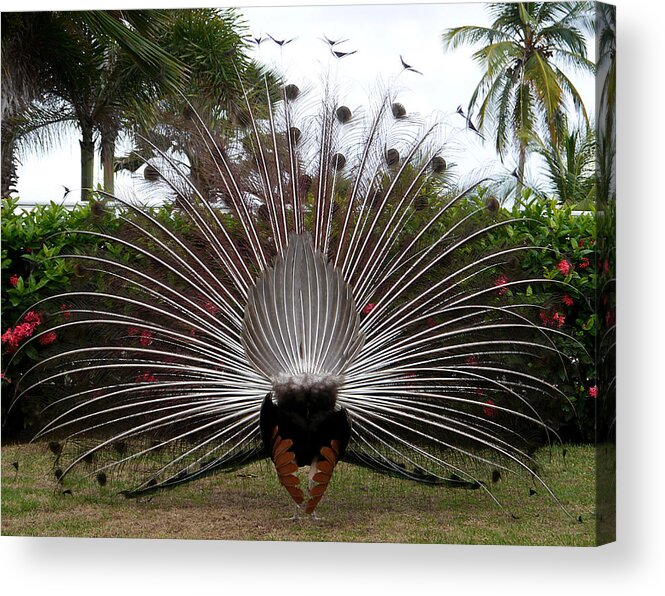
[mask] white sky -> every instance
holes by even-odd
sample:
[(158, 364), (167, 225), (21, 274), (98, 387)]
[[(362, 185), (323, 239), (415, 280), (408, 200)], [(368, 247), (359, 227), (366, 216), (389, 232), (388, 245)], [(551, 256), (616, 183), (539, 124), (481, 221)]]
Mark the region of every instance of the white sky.
[[(455, 111), (460, 104), (465, 107), (482, 73), (471, 59), (472, 49), (466, 47), (444, 53), (440, 35), (448, 28), (467, 24), (486, 25), (490, 22), (483, 3), (440, 4), (300, 6), (241, 8), (253, 35), (270, 33), (278, 39), (297, 38), (282, 49), (269, 39), (253, 52), (257, 59), (286, 73), (288, 79), (302, 88), (320, 84), (326, 72), (332, 73), (346, 94), (346, 103), (353, 108), (368, 103), (381, 85), (399, 88), (398, 99), (410, 111), (425, 115), (436, 113), (446, 125), (447, 160), (458, 164), (458, 173), (462, 176), (479, 169), (488, 169), (493, 173), (509, 173), (515, 166), (514, 160), (500, 164), (490, 142), (482, 144), (474, 133), (465, 129), (465, 122)], [(22, 200), (35, 201), (60, 199), (64, 186), (78, 190), (80, 183), (78, 138), (64, 139), (60, 149), (47, 155), (27, 155), (19, 172), (18, 190)], [(594, 84), (591, 76), (577, 77), (571, 74), (589, 110), (594, 102)], [(333, 39), (349, 38), (336, 49), (346, 51), (357, 50), (355, 54), (337, 61), (330, 53), (327, 45), (320, 39), (323, 34)], [(423, 76), (402, 70), (399, 55), (421, 72)], [(125, 177), (117, 185), (118, 192), (127, 192), (129, 179)], [(537, 167), (532, 167), (526, 179), (537, 178)], [(176, 6), (198, 6), (205, 4), (185, 1)], [(150, 7), (150, 2), (141, 2), (140, 7)], [(101, 170), (97, 169), (97, 181), (101, 181)], [(58, 8), (71, 5), (58, 2)], [(113, 3), (101, 3), (105, 9)]]

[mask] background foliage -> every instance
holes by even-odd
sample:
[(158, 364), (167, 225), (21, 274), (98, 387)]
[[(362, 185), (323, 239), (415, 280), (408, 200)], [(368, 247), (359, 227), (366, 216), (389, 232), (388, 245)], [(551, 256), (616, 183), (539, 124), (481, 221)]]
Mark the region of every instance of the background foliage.
[[(598, 275), (595, 251), (595, 216), (592, 212), (574, 213), (571, 207), (525, 194), (526, 207), (510, 209), (501, 208), (488, 189), (480, 188), (469, 199), (455, 204), (440, 224), (445, 229), (449, 218), (456, 221), (469, 214), (476, 214), (470, 221), (487, 225), (487, 217), (501, 224), (469, 246), (468, 251), (499, 247), (539, 246), (543, 249), (516, 252), (503, 270), (490, 273), (497, 288), (495, 300), (498, 306), (514, 303), (533, 304), (540, 324), (559, 332), (555, 337), (556, 348), (573, 358), (569, 366), (561, 367), (560, 362), (544, 360), (529, 363), (530, 372), (557, 386), (569, 398), (564, 408), (546, 413), (547, 419), (566, 441), (593, 441), (597, 393), (593, 359), (598, 323), (594, 307)], [(30, 309), (39, 300), (71, 290), (81, 273), (73, 263), (61, 255), (94, 252), (101, 239), (81, 232), (116, 230), (122, 223), (98, 203), (83, 203), (70, 210), (53, 203), (25, 211), (16, 208), (16, 199), (2, 199), (2, 352), (3, 356), (2, 407), (4, 419), (18, 379), (40, 356), (40, 351), (58, 338), (46, 335), (30, 342), (26, 349), (17, 352), (16, 347), (40, 332)], [(37, 417), (36, 405), (29, 406), (31, 400), (22, 400), (23, 409), (8, 416), (3, 435), (4, 440), (29, 435)], [(171, 227), (186, 235), (188, 225), (172, 205), (152, 210), (157, 219), (169, 220)], [(428, 217), (445, 197), (429, 201), (414, 217)], [(57, 305), (57, 299), (48, 308), (32, 310), (42, 322)], [(107, 251), (122, 259), (122, 247), (104, 242)], [(10, 342), (12, 334), (22, 324), (26, 337)], [(543, 280), (537, 284), (523, 285), (519, 280), (527, 276)], [(52, 316), (67, 317), (67, 304), (62, 304)]]

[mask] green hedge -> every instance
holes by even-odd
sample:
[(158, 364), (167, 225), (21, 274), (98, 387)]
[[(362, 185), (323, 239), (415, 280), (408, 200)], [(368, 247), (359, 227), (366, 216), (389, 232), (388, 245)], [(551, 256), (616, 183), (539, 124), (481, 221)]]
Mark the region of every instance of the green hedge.
[[(469, 251), (498, 247), (539, 246), (545, 249), (523, 251), (512, 267), (515, 280), (524, 277), (541, 278), (552, 282), (510, 286), (497, 292), (497, 304), (513, 302), (528, 303), (540, 306), (540, 320), (544, 325), (564, 332), (568, 337), (557, 335), (554, 340), (561, 351), (573, 357), (573, 364), (564, 369), (556, 362), (541, 360), (528, 364), (533, 373), (547, 379), (565, 393), (569, 400), (559, 411), (550, 414), (547, 420), (553, 422), (564, 439), (590, 441), (594, 438), (595, 371), (592, 357), (598, 324), (594, 303), (597, 280), (597, 266), (595, 252), (595, 217), (591, 213), (573, 214), (570, 208), (557, 205), (556, 201), (534, 200), (521, 210), (503, 210), (482, 188), (473, 197), (455, 206), (431, 233), (434, 237), (462, 215), (476, 211), (496, 222), (517, 218), (522, 221), (500, 226), (480, 238), (477, 245), (468, 247)], [(95, 203), (77, 205), (71, 211), (53, 203), (25, 211), (16, 208), (16, 200), (2, 199), (2, 293), (3, 373), (10, 358), (14, 358), (7, 376), (3, 375), (2, 408), (4, 421), (16, 378), (41, 356), (39, 341), (14, 356), (15, 344), (21, 341), (21, 329), (28, 334), (39, 326), (43, 312), (30, 313), (30, 307), (41, 299), (70, 290), (77, 271), (72, 261), (56, 258), (60, 255), (94, 251), (100, 239), (72, 230), (116, 230), (121, 223)], [(11, 417), (11, 424), (5, 428), (4, 439), (19, 436), (34, 424), (34, 415), (26, 400), (22, 410)], [(183, 232), (188, 224), (169, 207), (153, 211), (158, 218), (168, 220)], [(497, 274), (497, 283), (512, 281), (511, 268)], [(429, 217), (428, 209), (423, 209), (416, 217)], [(45, 342), (57, 339), (47, 336)], [(67, 304), (60, 306), (66, 313)], [(116, 250), (107, 244), (107, 250)]]

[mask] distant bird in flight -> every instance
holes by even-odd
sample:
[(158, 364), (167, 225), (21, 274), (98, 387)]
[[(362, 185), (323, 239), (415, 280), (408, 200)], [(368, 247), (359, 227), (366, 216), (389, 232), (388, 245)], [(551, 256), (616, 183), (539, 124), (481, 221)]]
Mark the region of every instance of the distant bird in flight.
[(327, 36), (323, 35), (323, 37), (319, 39), (326, 42), (331, 48), (334, 46), (344, 42), (348, 41), (348, 39), (343, 39), (333, 40), (328, 38)]
[(484, 140), (484, 136), (480, 132), (473, 123), (470, 117), (466, 115), (460, 104), (457, 108), (456, 112), (465, 119), (467, 128), (476, 133), (480, 138)]
[(467, 127), (478, 135), (480, 138), (484, 140), (484, 137), (480, 132), (475, 126), (472, 121), (471, 118), (467, 118)]
[(251, 43), (254, 43), (257, 47), (261, 45), (261, 44), (269, 38), (265, 37), (264, 37), (260, 35), (257, 37), (252, 37), (250, 40)]
[(62, 186), (65, 191), (63, 195), (63, 199), (66, 198), (71, 191), (72, 190), (63, 185)]
[(288, 44), (295, 40), (295, 38), (285, 39), (278, 40), (271, 35), (267, 34), (269, 38), (281, 47)]
[(418, 74), (423, 74), (421, 71), (417, 70), (410, 65), (406, 63), (401, 55), (400, 56), (401, 63), (404, 69)]
[(332, 45), (331, 47), (331, 52), (337, 59), (342, 58), (356, 53), (358, 51), (356, 50), (348, 52), (337, 51), (332, 48)]

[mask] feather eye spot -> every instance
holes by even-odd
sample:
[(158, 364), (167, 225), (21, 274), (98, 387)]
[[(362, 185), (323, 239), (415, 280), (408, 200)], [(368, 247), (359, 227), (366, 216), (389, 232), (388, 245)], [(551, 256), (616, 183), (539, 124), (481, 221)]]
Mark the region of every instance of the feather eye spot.
[(495, 213), (499, 211), (500, 205), (499, 201), (494, 197), (490, 197), (486, 202), (486, 209), (491, 213)]
[(144, 170), (144, 179), (148, 181), (156, 181), (160, 178), (160, 174), (158, 170), (153, 166), (151, 164), (147, 164)]
[(293, 145), (297, 145), (299, 142), (301, 138), (302, 134), (300, 129), (296, 127), (291, 127), (289, 130), (289, 137)]
[(439, 156), (435, 156), (431, 161), (431, 168), (434, 174), (441, 174), (445, 172), (447, 168), (447, 164), (444, 158)]
[(337, 171), (341, 170), (345, 167), (346, 163), (346, 159), (344, 155), (340, 153), (336, 153), (331, 159), (331, 164), (333, 168)]
[(352, 113), (350, 109), (346, 106), (341, 106), (336, 109), (336, 114), (338, 121), (342, 124), (347, 124), (352, 118)]
[(284, 87), (283, 93), (284, 91), (284, 96), (287, 101), (293, 101), (298, 98), (300, 94), (300, 90), (298, 86), (294, 84), (289, 84)]
[(392, 104), (391, 109), (394, 118), (399, 120), (405, 118), (407, 113), (405, 107), (400, 103), (396, 102)]
[(392, 167), (398, 165), (400, 161), (400, 154), (396, 149), (392, 148), (386, 151), (385, 155), (385, 159), (387, 166)]

